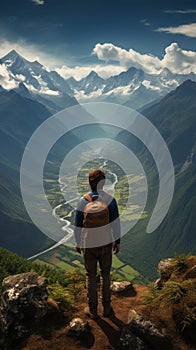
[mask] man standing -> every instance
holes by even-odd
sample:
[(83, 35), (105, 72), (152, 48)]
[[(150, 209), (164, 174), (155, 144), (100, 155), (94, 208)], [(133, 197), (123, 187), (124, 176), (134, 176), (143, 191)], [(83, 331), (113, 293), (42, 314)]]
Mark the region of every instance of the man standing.
[[(89, 174), (89, 183), (91, 190), (79, 200), (76, 212), (75, 225), (75, 230), (76, 250), (79, 254), (83, 250), (84, 258), (84, 263), (86, 271), (86, 280), (88, 303), (88, 308), (85, 308), (85, 313), (89, 315), (93, 320), (98, 318), (97, 310), (98, 304), (97, 281), (97, 262), (99, 264), (101, 275), (102, 302), (103, 308), (103, 317), (109, 317), (111, 306), (110, 273), (112, 262), (112, 249), (116, 255), (120, 249), (120, 224), (118, 208), (115, 198), (107, 194), (103, 189), (105, 181), (105, 173), (99, 169), (94, 169)], [(92, 221), (96, 219), (96, 226)], [(108, 214), (108, 225), (107, 222), (107, 212)]]

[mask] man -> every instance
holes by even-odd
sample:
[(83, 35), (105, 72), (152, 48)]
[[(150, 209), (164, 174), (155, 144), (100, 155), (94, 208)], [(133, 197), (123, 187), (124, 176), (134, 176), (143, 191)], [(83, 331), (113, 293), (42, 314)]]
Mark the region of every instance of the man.
[[(107, 194), (103, 189), (105, 181), (105, 173), (99, 169), (94, 169), (89, 174), (89, 183), (91, 190), (88, 194), (80, 198), (76, 211), (75, 228), (76, 251), (80, 254), (83, 250), (84, 258), (84, 263), (86, 271), (86, 280), (88, 303), (89, 307), (85, 309), (85, 313), (89, 315), (93, 320), (98, 318), (97, 310), (98, 304), (97, 281), (97, 262), (99, 264), (101, 275), (102, 302), (103, 308), (103, 317), (109, 317), (111, 306), (110, 273), (112, 262), (112, 249), (116, 255), (120, 249), (120, 224), (118, 208), (115, 198)], [(94, 235), (94, 244), (89, 244), (88, 242), (86, 233), (89, 229), (85, 225), (85, 209), (90, 201), (96, 204), (102, 199), (103, 207), (104, 209), (104, 201), (107, 208), (103, 210), (108, 211), (108, 225), (92, 229), (92, 233), (88, 234), (89, 236), (96, 233), (96, 238)], [(103, 237), (103, 241), (97, 240), (99, 237)], [(107, 236), (108, 229), (111, 237)], [(105, 237), (101, 236), (104, 231)], [(98, 211), (96, 215), (98, 216)]]

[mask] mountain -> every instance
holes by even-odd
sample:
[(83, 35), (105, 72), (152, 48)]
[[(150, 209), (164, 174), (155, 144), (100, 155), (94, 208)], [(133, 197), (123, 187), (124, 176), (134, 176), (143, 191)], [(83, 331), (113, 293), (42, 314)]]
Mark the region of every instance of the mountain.
[(1, 59), (1, 63), (7, 71), (7, 74), (12, 85), (12, 89), (15, 88), (17, 92), (23, 96), (28, 91), (29, 95), (28, 97), (41, 103), (44, 105), (53, 113), (70, 106), (77, 104), (76, 100), (73, 96), (71, 89), (67, 83), (58, 73), (54, 71), (50, 71), (45, 67), (38, 62), (39, 61), (30, 62), (17, 53), (14, 49), (2, 58)]
[(21, 197), (19, 178), (20, 165), (24, 149), (30, 136), (43, 121), (50, 117), (50, 112), (41, 104), (28, 98), (23, 97), (19, 95), (14, 91), (8, 91), (4, 90), (0, 95), (0, 146), (1, 150), (0, 157), (0, 217), (1, 225), (0, 244), (5, 247), (9, 248), (25, 256), (29, 256), (41, 246), (47, 246), (52, 243), (44, 234), (37, 229), (28, 216)]
[[(39, 126), (51, 116), (51, 114), (44, 105), (29, 98), (28, 92), (25, 86), (20, 86), (23, 91), (23, 96), (19, 95), (16, 91), (10, 90), (11, 91), (3, 90), (0, 94), (0, 145), (1, 149), (0, 158), (0, 178), (1, 182), (0, 189), (0, 216), (1, 224), (0, 245), (26, 256), (31, 256), (47, 247), (52, 245), (52, 240), (49, 240), (32, 222), (27, 213), (22, 200), (20, 190), (20, 167), (24, 150), (30, 137)], [(101, 130), (97, 126), (93, 129), (88, 127), (73, 134), (71, 131), (60, 138), (52, 147), (47, 156), (44, 166), (43, 181), (46, 180), (47, 188), (50, 193), (47, 192), (54, 204), (57, 199), (60, 201), (59, 196), (55, 193), (60, 190), (58, 182), (60, 164), (61, 164), (66, 154), (79, 144), (82, 136), (87, 139), (89, 135), (94, 135)], [(54, 130), (49, 127), (49, 134), (43, 135), (39, 145), (45, 145), (45, 140), (53, 134)], [(39, 153), (31, 155), (33, 160), (39, 159)], [(29, 176), (32, 184), (35, 182), (33, 176), (30, 172)], [(55, 189), (50, 187), (50, 184), (55, 185)]]
[(101, 78), (96, 72), (92, 71), (85, 77), (78, 81), (73, 78), (67, 79), (67, 81), (74, 93), (74, 94), (78, 101), (82, 102), (99, 101), (103, 101), (123, 104), (134, 109), (141, 109), (142, 106), (151, 103), (164, 96), (189, 78), (196, 82), (196, 76), (194, 73), (188, 74), (174, 74), (165, 68), (158, 74), (147, 74), (142, 69), (138, 69), (133, 66), (126, 71), (106, 79)]
[(22, 157), (23, 152), (28, 140), (32, 134), (41, 123), (45, 120), (51, 116), (51, 113), (41, 104), (28, 98), (21, 96), (14, 91), (4, 91), (0, 93), (0, 136), (1, 134), (0, 143), (1, 150), (0, 159), (0, 169), (6, 170), (9, 175), (13, 178), (18, 177), (18, 173), (20, 164)]
[(13, 89), (22, 96), (27, 97), (28, 91), (28, 97), (41, 103), (52, 113), (81, 102), (102, 101), (124, 104), (134, 109), (139, 109), (148, 104), (160, 99), (185, 81), (189, 79), (196, 82), (196, 76), (194, 73), (186, 74), (174, 74), (165, 67), (157, 74), (150, 74), (131, 66), (127, 71), (122, 72), (119, 74), (105, 79), (99, 76), (95, 71), (91, 71), (88, 75), (78, 81), (72, 77), (66, 80), (55, 71), (51, 71), (37, 61), (30, 62), (20, 55), (14, 49), (0, 60), (0, 64), (2, 65), (4, 74), (1, 78), (1, 87), (7, 90)]
[[(32, 255), (51, 243), (31, 222), (27, 215), (21, 199), (19, 183), (19, 172), (23, 151), (30, 137), (40, 124), (52, 115), (56, 111), (77, 103), (76, 97), (80, 97), (81, 101), (101, 100), (124, 103), (140, 110), (157, 128), (165, 140), (171, 153), (175, 168), (175, 189), (173, 201), (167, 216), (157, 230), (149, 235), (145, 234), (148, 219), (142, 219), (122, 241), (123, 247), (120, 254), (122, 259), (144, 275), (156, 275), (155, 267), (158, 260), (169, 254), (195, 252), (195, 162), (195, 136), (196, 132), (195, 117), (196, 108), (195, 97), (196, 89), (195, 74), (185, 75), (173, 74), (167, 69), (162, 70), (158, 75), (146, 74), (143, 70), (132, 67), (127, 71), (107, 79), (100, 78), (96, 72), (92, 72), (86, 77), (78, 81), (73, 78), (66, 81), (55, 72), (51, 72), (38, 62), (29, 62), (13, 50), (0, 60), (5, 76), (1, 76), (0, 101), (0, 176), (1, 180), (0, 203), (0, 217), (2, 225), (2, 233), (0, 237), (0, 244), (21, 254)], [(118, 135), (118, 140), (134, 150), (148, 175), (149, 190), (149, 196), (146, 209), (149, 216), (156, 201), (158, 182), (155, 164), (145, 148), (124, 131)], [(55, 167), (52, 180), (57, 180), (57, 170), (66, 152), (72, 149), (81, 142), (89, 139), (90, 134), (92, 138), (107, 136), (107, 129), (103, 135), (101, 127), (91, 130), (89, 125), (89, 129), (83, 128), (76, 130), (75, 134), (69, 134), (67, 139), (61, 140), (57, 148), (52, 150), (48, 164)], [(51, 171), (46, 166), (47, 176)], [(147, 104), (144, 110), (140, 108)], [(187, 77), (193, 80), (185, 80)]]
[[(156, 127), (164, 138), (172, 157), (175, 169), (175, 188), (172, 203), (166, 217), (157, 229), (152, 234), (146, 234), (146, 228), (149, 218), (139, 221), (132, 231), (123, 238), (122, 259), (128, 263), (141, 273), (148, 276), (150, 270), (153, 277), (156, 276), (155, 266), (161, 257), (172, 256), (176, 253), (178, 254), (185, 253), (196, 253), (196, 240), (195, 236), (196, 222), (195, 216), (196, 208), (196, 145), (195, 141), (196, 133), (196, 102), (195, 98), (196, 94), (196, 83), (188, 80), (155, 104), (149, 107), (142, 112)], [(119, 140), (124, 140), (125, 144), (134, 149), (143, 166), (148, 177), (148, 199), (146, 209), (150, 216), (157, 199), (158, 181), (156, 167), (147, 150), (143, 147), (137, 141), (133, 142), (125, 133), (119, 135)]]

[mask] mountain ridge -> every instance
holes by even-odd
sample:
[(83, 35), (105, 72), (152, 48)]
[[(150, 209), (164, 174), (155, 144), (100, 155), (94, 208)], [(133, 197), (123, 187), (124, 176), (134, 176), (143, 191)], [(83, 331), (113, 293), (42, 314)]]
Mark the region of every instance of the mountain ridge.
[(146, 104), (162, 97), (174, 89), (184, 81), (188, 79), (196, 80), (196, 76), (193, 72), (189, 74), (175, 74), (165, 68), (158, 74), (149, 74), (140, 69), (131, 66), (128, 70), (105, 79), (101, 77), (93, 70), (86, 76), (78, 80), (72, 77), (65, 79), (56, 71), (51, 71), (40, 63), (38, 61), (30, 62), (20, 55), (14, 50), (1, 58), (0, 63), (5, 65), (10, 81), (8, 82), (18, 88), (19, 83), (23, 83), (28, 90), (32, 98), (35, 99), (39, 97), (39, 101), (47, 104), (47, 101), (51, 101), (55, 104), (52, 106), (48, 103), (47, 107), (54, 113), (59, 110), (59, 100), (61, 100), (61, 109), (65, 107), (62, 101), (63, 98), (66, 99), (66, 107), (69, 100), (69, 106), (76, 104), (79, 102), (103, 101), (124, 104), (132, 108), (139, 109)]

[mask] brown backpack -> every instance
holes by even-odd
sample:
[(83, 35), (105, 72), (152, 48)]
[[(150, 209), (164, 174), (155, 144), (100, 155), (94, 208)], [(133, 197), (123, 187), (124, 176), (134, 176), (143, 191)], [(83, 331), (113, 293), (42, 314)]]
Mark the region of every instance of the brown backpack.
[[(84, 215), (83, 226), (85, 229), (85, 238), (89, 247), (98, 246), (104, 245), (110, 243), (111, 239), (109, 232), (109, 212), (108, 205), (105, 203), (110, 196), (106, 194), (102, 197), (98, 195), (89, 196), (91, 195), (85, 193), (84, 197), (88, 202), (84, 209)], [(94, 201), (94, 197), (99, 197)]]

